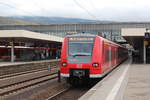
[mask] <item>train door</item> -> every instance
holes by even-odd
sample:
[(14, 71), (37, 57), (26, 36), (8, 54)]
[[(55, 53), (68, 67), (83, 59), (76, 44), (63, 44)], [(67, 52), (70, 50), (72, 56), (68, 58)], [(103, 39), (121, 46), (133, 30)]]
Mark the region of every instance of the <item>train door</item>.
[(118, 64), (117, 63), (117, 48), (115, 46), (114, 51), (114, 65)]
[(104, 59), (105, 57), (103, 64), (104, 62), (103, 70), (106, 71), (109, 69), (109, 48), (107, 47), (110, 47), (106, 44), (104, 44)]
[(112, 64), (112, 49), (110, 45), (109, 48), (109, 58), (108, 62), (109, 60), (109, 66), (108, 64), (109, 68), (110, 68)]
[(112, 47), (112, 66), (116, 65), (115, 64), (115, 49), (116, 48)]
[(119, 52), (118, 54), (119, 50), (118, 49), (120, 48), (116, 48), (116, 64), (120, 63), (119, 62), (119, 58), (118, 60), (119, 56)]
[[(102, 51), (102, 60), (101, 64), (102, 62), (102, 66), (101, 69), (103, 73), (105, 70), (105, 59), (106, 61), (105, 56), (106, 58), (105, 51), (106, 53), (105, 48), (104, 40), (102, 46), (103, 44), (102, 48), (103, 46)], [(104, 58), (104, 59), (103, 60), (103, 58)]]

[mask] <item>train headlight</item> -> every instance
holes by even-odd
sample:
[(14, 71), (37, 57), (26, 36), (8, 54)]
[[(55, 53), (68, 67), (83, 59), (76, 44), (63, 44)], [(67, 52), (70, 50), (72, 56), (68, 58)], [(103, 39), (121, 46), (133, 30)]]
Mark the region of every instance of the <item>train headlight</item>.
[(97, 63), (93, 63), (92, 66), (94, 67), (98, 67), (100, 65)]
[(62, 66), (64, 67), (68, 65), (67, 64), (66, 62), (62, 62)]

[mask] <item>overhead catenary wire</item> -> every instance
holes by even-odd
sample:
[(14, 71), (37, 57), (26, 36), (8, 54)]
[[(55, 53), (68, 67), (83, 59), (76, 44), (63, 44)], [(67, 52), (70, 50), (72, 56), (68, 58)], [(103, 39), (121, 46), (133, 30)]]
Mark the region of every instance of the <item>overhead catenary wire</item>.
[(94, 19), (99, 20), (96, 16), (91, 13), (90, 11), (80, 4), (77, 0), (73, 0), (75, 3), (77, 5), (82, 9), (87, 12), (87, 14), (94, 18)]
[(35, 6), (39, 8), (43, 14), (43, 15), (47, 15), (44, 13), (48, 11), (43, 7), (40, 5), (38, 5), (40, 4), (33, 0), (31, 1), (34, 5)]
[(89, 3), (94, 10), (98, 10), (97, 9), (93, 3), (92, 0), (88, 0), (89, 2)]
[[(93, 0), (88, 0), (89, 2), (89, 3), (93, 9), (94, 10), (99, 13), (100, 11), (101, 13), (100, 9), (98, 9), (92, 1)], [(99, 21), (101, 21), (100, 19)]]

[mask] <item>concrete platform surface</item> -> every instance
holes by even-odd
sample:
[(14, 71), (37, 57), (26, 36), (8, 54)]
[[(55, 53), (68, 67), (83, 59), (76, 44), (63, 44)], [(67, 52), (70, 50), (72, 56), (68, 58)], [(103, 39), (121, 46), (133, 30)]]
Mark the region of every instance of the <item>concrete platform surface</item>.
[(114, 70), (110, 73), (103, 79), (92, 88), (84, 95), (80, 98), (78, 99), (81, 100), (121, 100), (123, 97), (123, 91), (124, 91), (127, 84), (128, 74), (131, 63), (131, 60), (130, 59), (124, 62), (124, 63), (120, 65)]
[(128, 82), (123, 98), (123, 100), (150, 100), (150, 64), (132, 64), (130, 69)]
[(131, 60), (128, 60), (122, 64), (108, 75), (102, 80), (98, 83), (92, 88), (84, 95), (78, 100), (150, 100), (150, 64), (131, 64)]

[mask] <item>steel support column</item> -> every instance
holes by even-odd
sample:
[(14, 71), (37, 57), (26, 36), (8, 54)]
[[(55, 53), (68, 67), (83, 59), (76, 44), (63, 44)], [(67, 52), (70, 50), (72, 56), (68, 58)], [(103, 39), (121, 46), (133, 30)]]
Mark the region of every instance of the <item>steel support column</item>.
[(146, 62), (146, 41), (144, 41), (143, 48), (143, 60), (145, 64)]
[(15, 43), (11, 42), (11, 62), (14, 62), (14, 44)]

